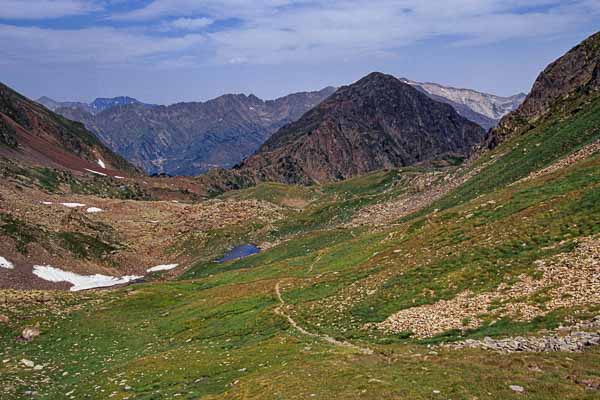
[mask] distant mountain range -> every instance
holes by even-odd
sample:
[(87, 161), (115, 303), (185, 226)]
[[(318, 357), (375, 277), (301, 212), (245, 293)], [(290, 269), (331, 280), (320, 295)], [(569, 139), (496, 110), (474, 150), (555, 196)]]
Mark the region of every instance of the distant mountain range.
[(283, 127), (269, 138), (255, 154), (230, 171), (211, 171), (207, 179), (215, 177), (214, 182), (226, 182), (220, 186), (226, 189), (246, 186), (265, 181), (307, 185), (345, 179), (381, 169), (448, 161), (467, 157), (473, 148), (484, 139), (486, 132), (482, 127), (460, 115), (450, 105), (432, 99), (412, 86), (390, 75), (379, 73), (372, 73), (352, 85), (342, 87), (326, 100), (305, 114), (298, 120)]
[(90, 112), (91, 104), (81, 107), (71, 103), (56, 108), (56, 112), (70, 119), (82, 122), (112, 149), (151, 174), (164, 173), (171, 175), (197, 175), (216, 167), (231, 167), (256, 151), (268, 137), (283, 125), (295, 120), (333, 93), (335, 88), (329, 87), (316, 92), (305, 92), (293, 94), (273, 100), (265, 101), (253, 95), (229, 94), (204, 102), (180, 103), (168, 106), (153, 106), (134, 101), (119, 105), (117, 101), (99, 102), (105, 110), (97, 112)]
[(157, 105), (143, 103), (134, 98), (126, 96), (123, 96), (111, 98), (97, 98), (90, 103), (78, 102), (69, 102), (71, 101), (64, 102), (56, 101), (48, 97), (44, 96), (36, 100), (39, 103), (43, 105), (50, 110), (55, 112), (64, 109), (73, 109), (89, 113), (95, 115), (113, 107), (132, 105), (142, 105), (148, 107), (153, 107)]
[[(255, 152), (274, 133), (283, 126), (296, 120), (335, 92), (335, 88), (329, 87), (317, 92), (304, 92), (293, 94), (274, 100), (265, 101), (253, 95), (229, 94), (204, 102), (192, 102), (161, 106), (143, 103), (131, 97), (99, 98), (90, 103), (72, 102), (58, 102), (46, 97), (39, 98), (38, 102), (68, 118), (83, 123), (113, 150), (151, 174), (164, 173), (171, 175), (198, 175), (212, 168), (230, 168)], [(478, 124), (487, 130), (496, 126), (500, 118), (516, 108), (526, 96), (521, 94), (510, 97), (502, 97), (466, 89), (458, 89), (431, 83), (422, 83), (401, 79), (434, 100), (449, 104), (462, 116)]]
[(448, 87), (433, 83), (427, 83), (417, 82), (402, 78), (401, 81), (411, 85), (423, 92), (433, 99), (439, 101), (449, 104), (454, 107), (457, 112), (463, 116), (478, 124), (487, 130), (498, 125), (500, 119), (517, 108), (525, 100), (526, 94), (522, 93), (508, 97), (498, 96), (469, 89)]

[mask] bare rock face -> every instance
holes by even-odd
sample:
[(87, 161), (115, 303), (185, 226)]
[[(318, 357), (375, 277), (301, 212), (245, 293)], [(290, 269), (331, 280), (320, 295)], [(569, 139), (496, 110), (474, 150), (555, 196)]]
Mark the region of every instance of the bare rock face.
[(266, 142), (255, 155), (245, 160), (237, 169), (243, 174), (250, 175), (257, 181), (274, 181), (293, 184), (309, 184), (344, 179), (381, 169), (425, 163), (447, 157), (464, 157), (470, 154), (471, 148), (481, 142), (485, 135), (483, 128), (461, 116), (449, 105), (435, 101), (416, 89), (392, 76), (379, 73), (373, 73), (353, 84), (341, 88), (324, 102), (304, 115), (296, 122), (283, 127)]
[(600, 32), (590, 37), (548, 66), (539, 76), (535, 82), (531, 92), (519, 108), (502, 119), (498, 127), (492, 131), (488, 140), (488, 147), (493, 148), (510, 136), (528, 129), (554, 109), (560, 107), (561, 103), (570, 99), (597, 93), (600, 89)]

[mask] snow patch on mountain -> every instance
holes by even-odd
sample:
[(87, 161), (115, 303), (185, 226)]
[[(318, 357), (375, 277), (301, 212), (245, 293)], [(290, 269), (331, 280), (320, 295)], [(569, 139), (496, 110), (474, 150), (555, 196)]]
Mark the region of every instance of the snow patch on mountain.
[(171, 270), (177, 267), (180, 264), (167, 264), (163, 265), (160, 265), (147, 269), (147, 272), (152, 273), (150, 272), (166, 271)]
[(67, 202), (65, 203), (61, 203), (61, 205), (62, 205), (69, 208), (78, 208), (86, 206), (84, 205), (86, 204), (78, 203), (73, 203)]
[(4, 257), (0, 256), (0, 268), (9, 269), (14, 269), (14, 265)]
[(127, 283), (142, 278), (142, 276), (132, 276), (115, 277), (98, 274), (86, 276), (63, 270), (48, 265), (44, 266), (38, 265), (33, 266), (33, 274), (44, 280), (51, 282), (67, 282), (73, 285), (70, 289), (70, 291), (78, 291), (113, 286)]

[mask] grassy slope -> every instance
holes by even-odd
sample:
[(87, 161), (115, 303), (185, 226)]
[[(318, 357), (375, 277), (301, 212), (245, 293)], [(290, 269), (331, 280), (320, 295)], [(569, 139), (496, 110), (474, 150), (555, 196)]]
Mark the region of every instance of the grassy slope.
[[(42, 398), (59, 399), (72, 390), (74, 398), (108, 398), (158, 399), (163, 398), (249, 399), (342, 398), (346, 399), (517, 398), (539, 399), (598, 398), (598, 391), (589, 391), (572, 380), (599, 379), (600, 350), (595, 349), (582, 354), (530, 354), (496, 355), (477, 350), (428, 354), (428, 349), (406, 335), (388, 336), (360, 328), (367, 322), (380, 321), (399, 309), (450, 298), (468, 287), (477, 292), (494, 288), (502, 280), (533, 271), (532, 261), (572, 249), (573, 239), (600, 232), (600, 158), (599, 154), (568, 168), (527, 182), (506, 186), (598, 137), (598, 100), (568, 118), (548, 121), (529, 134), (510, 140), (494, 152), (499, 160), (482, 171), (480, 175), (431, 207), (441, 210), (420, 212), (388, 230), (334, 229), (336, 223), (350, 218), (360, 207), (392, 198), (405, 190), (404, 180), (411, 171), (381, 173), (315, 190), (264, 186), (235, 196), (285, 198), (299, 197), (312, 202), (300, 211), (290, 211), (287, 218), (262, 231), (271, 241), (286, 240), (276, 247), (244, 260), (216, 265), (208, 262), (242, 237), (253, 240), (252, 226), (243, 232), (215, 232), (211, 248), (197, 250), (205, 260), (190, 270), (185, 281), (134, 286), (104, 295), (87, 294), (82, 309), (66, 316), (31, 315), (30, 322), (41, 321), (43, 335), (30, 344), (14, 343), (19, 324), (0, 325), (2, 358), (11, 360), (0, 365), (0, 385), (10, 389), (0, 393), (0, 398), (19, 398), (16, 394), (36, 387)], [(272, 311), (277, 305), (273, 287), (280, 281), (292, 315), (306, 328), (375, 348), (376, 355), (361, 355), (300, 335)], [(503, 319), (466, 333), (466, 337), (520, 334), (558, 325), (571, 310), (560, 310), (526, 324)], [(25, 357), (48, 366), (39, 373), (15, 367), (15, 361)], [(460, 338), (459, 332), (449, 332), (429, 342)], [(525, 386), (526, 394), (511, 393), (509, 384)], [(599, 311), (593, 308), (583, 311), (582, 317)], [(34, 302), (32, 308), (46, 307)]]

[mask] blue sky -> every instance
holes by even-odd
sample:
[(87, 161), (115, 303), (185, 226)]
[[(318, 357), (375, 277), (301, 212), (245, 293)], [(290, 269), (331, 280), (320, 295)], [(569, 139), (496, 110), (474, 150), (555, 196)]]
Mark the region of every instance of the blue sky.
[(600, 28), (600, 0), (304, 0), (0, 0), (0, 80), (32, 98), (46, 95), (61, 100), (90, 100), (96, 97), (129, 95), (148, 102), (168, 104), (180, 101), (204, 100), (229, 92), (254, 94), (264, 98), (272, 98), (292, 92), (350, 83), (374, 70), (422, 81), (430, 81), (506, 95), (528, 90), (538, 73), (550, 62)]

